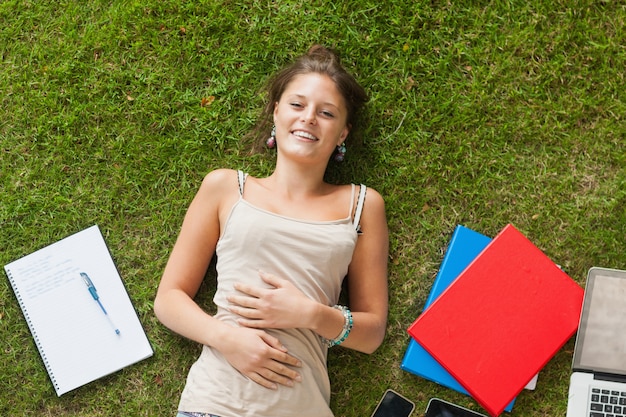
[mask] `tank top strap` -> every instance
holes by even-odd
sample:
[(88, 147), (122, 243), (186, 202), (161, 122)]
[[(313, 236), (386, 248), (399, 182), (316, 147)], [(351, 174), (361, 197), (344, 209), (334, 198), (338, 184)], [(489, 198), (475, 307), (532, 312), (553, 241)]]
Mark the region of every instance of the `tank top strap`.
[(367, 187), (363, 184), (360, 184), (358, 199), (356, 208), (353, 221), (353, 224), (357, 233), (361, 233), (360, 222), (361, 217), (365, 199)]
[(240, 195), (240, 197), (243, 197), (245, 181), (246, 181), (248, 174), (243, 172), (242, 170), (239, 170), (237, 171), (238, 175), (238, 183)]

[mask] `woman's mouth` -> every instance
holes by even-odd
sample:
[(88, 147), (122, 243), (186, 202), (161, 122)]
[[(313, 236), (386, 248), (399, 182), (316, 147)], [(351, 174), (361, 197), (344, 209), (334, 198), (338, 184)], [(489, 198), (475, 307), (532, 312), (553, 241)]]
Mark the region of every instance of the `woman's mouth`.
[(292, 132), (293, 135), (296, 136), (310, 140), (315, 141), (319, 140), (318, 139), (317, 137), (308, 132), (304, 131), (297, 130)]

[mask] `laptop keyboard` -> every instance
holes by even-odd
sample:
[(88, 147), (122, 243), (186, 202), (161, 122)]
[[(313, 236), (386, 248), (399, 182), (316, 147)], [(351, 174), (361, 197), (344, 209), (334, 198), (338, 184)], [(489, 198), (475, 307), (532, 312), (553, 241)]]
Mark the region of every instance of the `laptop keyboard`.
[(591, 388), (591, 398), (589, 412), (589, 417), (626, 417), (626, 391), (620, 391), (597, 388)]

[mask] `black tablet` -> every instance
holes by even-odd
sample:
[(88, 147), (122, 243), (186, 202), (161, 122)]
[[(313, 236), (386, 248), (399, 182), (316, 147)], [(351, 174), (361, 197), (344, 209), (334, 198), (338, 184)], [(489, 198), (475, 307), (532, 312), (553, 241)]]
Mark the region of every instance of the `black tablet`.
[(415, 407), (414, 403), (405, 397), (390, 389), (388, 389), (383, 395), (374, 412), (371, 417), (409, 417)]
[(437, 398), (433, 398), (429, 401), (426, 412), (425, 417), (487, 417), (485, 415)]

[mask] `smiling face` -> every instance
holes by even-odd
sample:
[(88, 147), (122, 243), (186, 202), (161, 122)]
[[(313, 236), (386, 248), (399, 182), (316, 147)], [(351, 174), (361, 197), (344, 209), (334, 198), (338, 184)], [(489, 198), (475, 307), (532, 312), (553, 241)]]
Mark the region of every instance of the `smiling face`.
[(332, 80), (327, 76), (315, 73), (297, 75), (288, 85), (274, 108), (274, 122), (276, 126), (276, 138), (279, 152), (321, 161), (327, 162), (337, 146), (343, 143), (349, 132), (349, 128), (347, 124), (347, 111), (345, 101)]

